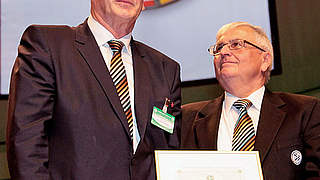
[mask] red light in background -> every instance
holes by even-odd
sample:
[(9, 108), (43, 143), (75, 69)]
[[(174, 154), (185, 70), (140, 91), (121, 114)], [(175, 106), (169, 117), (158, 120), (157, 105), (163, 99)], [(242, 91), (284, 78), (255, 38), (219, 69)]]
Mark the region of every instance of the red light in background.
[(147, 7), (151, 7), (155, 5), (155, 4), (154, 0), (145, 0), (144, 2), (144, 6)]

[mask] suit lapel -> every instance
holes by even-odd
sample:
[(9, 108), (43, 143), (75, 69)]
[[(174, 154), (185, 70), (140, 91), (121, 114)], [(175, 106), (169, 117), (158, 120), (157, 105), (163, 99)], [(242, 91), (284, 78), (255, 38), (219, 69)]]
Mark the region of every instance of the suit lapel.
[(126, 130), (129, 138), (129, 131), (126, 118), (121, 104), (112, 80), (104, 61), (104, 60), (97, 44), (87, 24), (87, 20), (84, 23), (76, 28), (76, 36), (75, 45), (82, 56), (84, 61), (87, 63), (91, 71), (100, 85), (106, 96), (109, 100), (113, 107), (118, 117), (122, 121), (123, 126)]
[[(255, 150), (259, 151), (262, 163), (269, 151), (272, 144), (283, 121), (287, 113), (280, 108), (286, 104), (279, 97), (266, 90), (262, 104), (259, 123), (257, 133), (255, 146)], [(222, 108), (223, 96), (221, 96), (216, 99), (212, 101), (202, 108), (199, 112), (194, 123), (195, 136), (197, 140), (198, 146), (201, 149), (217, 149), (217, 142), (218, 130)]]
[(286, 114), (280, 107), (284, 106), (285, 104), (281, 99), (281, 98), (272, 93), (267, 90), (266, 90), (261, 108), (260, 119), (259, 121), (255, 145), (255, 150), (258, 150), (260, 154), (261, 160), (261, 162), (263, 162), (274, 140), (283, 121)]
[(223, 95), (212, 101), (202, 108), (198, 114), (194, 124), (195, 133), (199, 149), (217, 149), (217, 142), (218, 130), (220, 119), (220, 117), (222, 109)]
[(135, 41), (132, 38), (131, 42), (132, 54), (133, 58), (134, 78), (134, 83), (135, 91), (134, 89), (135, 97), (135, 111), (136, 119), (138, 126), (138, 128), (141, 139), (143, 139), (145, 134), (146, 127), (149, 120), (151, 120), (151, 97), (153, 96), (151, 86), (152, 88), (151, 82), (150, 75), (147, 64), (145, 61), (144, 57), (143, 52), (139, 51)]

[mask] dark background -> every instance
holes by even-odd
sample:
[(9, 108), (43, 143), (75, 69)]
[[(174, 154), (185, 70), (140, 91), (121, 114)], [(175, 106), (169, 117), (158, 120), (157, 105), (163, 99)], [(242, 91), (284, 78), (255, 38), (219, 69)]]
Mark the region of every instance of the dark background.
[[(320, 97), (320, 15), (319, 11), (320, 7), (320, 0), (307, 0), (303, 1), (299, 0), (269, 0), (276, 4), (276, 11), (278, 24), (279, 40), (281, 56), (282, 72), (281, 74), (272, 76), (267, 86), (270, 89), (274, 91), (283, 91)], [(200, 85), (194, 84), (190, 86), (182, 88), (182, 98), (183, 104), (202, 100), (206, 100), (214, 98), (218, 96), (223, 92), (217, 83), (209, 83), (211, 84)], [(5, 130), (7, 118), (7, 101), (6, 97), (1, 97), (0, 102), (0, 180), (9, 179), (5, 151)]]

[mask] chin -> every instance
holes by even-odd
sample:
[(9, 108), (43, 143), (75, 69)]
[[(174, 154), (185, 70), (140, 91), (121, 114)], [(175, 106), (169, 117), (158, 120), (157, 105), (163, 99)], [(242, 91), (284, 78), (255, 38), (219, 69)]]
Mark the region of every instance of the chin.
[(223, 76), (233, 76), (237, 75), (237, 71), (236, 71), (232, 68), (224, 68), (220, 70), (220, 75)]
[(135, 13), (131, 13), (128, 11), (120, 10), (122, 11), (118, 11), (117, 16), (122, 18), (123, 19), (132, 19), (136, 17), (136, 14)]
[(125, 19), (131, 19), (137, 17), (137, 14), (139, 14), (136, 9), (132, 8), (127, 9), (125, 8), (120, 8), (122, 7), (118, 8), (116, 12), (118, 15), (119, 16)]

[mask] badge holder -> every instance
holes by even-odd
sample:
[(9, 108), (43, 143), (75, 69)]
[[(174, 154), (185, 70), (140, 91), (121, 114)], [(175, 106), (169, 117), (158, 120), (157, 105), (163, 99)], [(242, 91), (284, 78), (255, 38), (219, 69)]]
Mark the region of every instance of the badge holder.
[(158, 108), (155, 106), (153, 107), (153, 111), (152, 116), (151, 123), (156, 126), (172, 134), (173, 132), (174, 127), (175, 117), (167, 113), (167, 109), (169, 105), (173, 106), (173, 104), (167, 97), (164, 104), (162, 110)]

